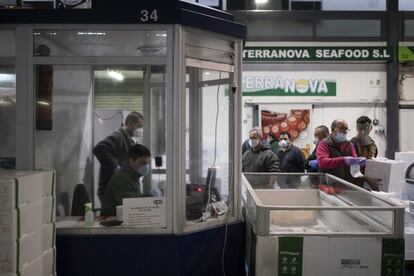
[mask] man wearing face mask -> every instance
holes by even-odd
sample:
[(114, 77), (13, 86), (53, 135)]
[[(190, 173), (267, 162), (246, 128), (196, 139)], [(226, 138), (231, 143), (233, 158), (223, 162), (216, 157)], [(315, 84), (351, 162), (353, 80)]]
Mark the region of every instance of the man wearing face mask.
[(358, 130), (357, 136), (352, 138), (351, 141), (356, 149), (357, 155), (365, 158), (370, 159), (377, 157), (378, 151), (376, 144), (370, 136), (370, 132), (372, 128), (371, 120), (368, 116), (362, 116), (357, 119), (357, 132)]
[(280, 165), (279, 165), (281, 172), (304, 172), (305, 157), (301, 149), (295, 146), (291, 142), (291, 136), (289, 132), (284, 131), (280, 133), (279, 140), (279, 148), (277, 152), (277, 157), (278, 155)]
[(139, 179), (148, 174), (150, 170), (151, 156), (150, 150), (144, 146), (139, 144), (136, 144), (131, 147), (128, 152), (128, 161), (120, 170), (115, 173), (108, 184), (107, 190), (105, 194), (102, 206), (102, 216), (116, 216), (116, 206), (122, 205), (123, 198), (134, 198), (146, 196), (141, 194), (140, 184)]
[(117, 130), (100, 142), (94, 147), (93, 152), (100, 164), (98, 191), (98, 196), (102, 204), (108, 182), (117, 170), (125, 165), (127, 161), (128, 150), (136, 143), (133, 138), (138, 129), (142, 128), (144, 123), (144, 119), (142, 114), (134, 111), (127, 115), (124, 125), (118, 130)]
[(272, 152), (268, 143), (263, 143), (263, 135), (261, 129), (256, 127), (252, 129), (249, 133), (251, 148), (243, 153), (242, 162), (242, 172), (279, 172), (279, 163), (276, 155)]
[(325, 125), (321, 125), (317, 127), (316, 127), (314, 131), (314, 138), (313, 143), (315, 144), (315, 148), (314, 149), (310, 155), (306, 160), (304, 165), (307, 172), (318, 172), (318, 166), (316, 154), (316, 150), (318, 145), (320, 141), (328, 137), (329, 135), (329, 129)]
[[(279, 161), (280, 172), (304, 172), (304, 167), (305, 157), (302, 151), (291, 143), (291, 136), (289, 132), (284, 131), (280, 133), (279, 140), (279, 148), (277, 154)], [(299, 176), (293, 175), (279, 175), (277, 178), (277, 183), (280, 188), (293, 188), (297, 187), (301, 184), (301, 180)]]
[(344, 120), (333, 120), (331, 127), (331, 134), (326, 138), (319, 142), (316, 153), (319, 169), (323, 172), (329, 173), (352, 183), (362, 186), (364, 179), (363, 177), (353, 178), (350, 171), (350, 165), (357, 165), (364, 166), (366, 162), (366, 159), (362, 157), (358, 158), (352, 143), (347, 140), (348, 123)]

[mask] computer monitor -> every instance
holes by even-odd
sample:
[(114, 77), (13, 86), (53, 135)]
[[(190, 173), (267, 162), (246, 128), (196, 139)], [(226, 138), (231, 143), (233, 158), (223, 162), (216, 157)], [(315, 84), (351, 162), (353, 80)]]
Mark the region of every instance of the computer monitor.
[(216, 202), (221, 200), (221, 196), (216, 187), (216, 174), (217, 168), (213, 166), (212, 166), (208, 168), (205, 186), (204, 192), (203, 203), (203, 209), (205, 209), (208, 203)]

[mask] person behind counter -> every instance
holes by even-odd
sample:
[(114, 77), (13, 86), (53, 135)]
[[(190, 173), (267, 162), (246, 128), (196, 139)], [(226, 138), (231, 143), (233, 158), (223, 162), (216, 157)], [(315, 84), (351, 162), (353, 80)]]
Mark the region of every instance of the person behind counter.
[(365, 180), (368, 183), (372, 190), (378, 191), (378, 185), (376, 180), (362, 175), (355, 178), (350, 174), (350, 166), (353, 165), (365, 166), (366, 162), (366, 158), (362, 157), (357, 157), (357, 154), (353, 145), (347, 138), (348, 125), (345, 120), (334, 120), (331, 125), (331, 135), (319, 142), (317, 149), (317, 158), (319, 170), (333, 175), (362, 187)]
[(118, 169), (126, 164), (128, 151), (136, 142), (133, 138), (140, 128), (142, 128), (144, 124), (144, 119), (142, 114), (134, 111), (128, 114), (125, 120), (125, 125), (108, 136), (94, 147), (93, 152), (100, 164), (98, 190), (98, 196), (102, 204), (108, 183), (111, 178)]
[(316, 153), (317, 147), (320, 141), (328, 137), (329, 135), (329, 129), (325, 125), (321, 125), (317, 127), (316, 127), (314, 131), (314, 138), (313, 142), (315, 145), (315, 147), (313, 151), (310, 155), (306, 160), (304, 165), (307, 172), (318, 172), (318, 166)]
[(149, 149), (142, 145), (136, 144), (131, 147), (128, 152), (128, 162), (118, 171), (114, 175), (109, 182), (103, 201), (102, 212), (102, 216), (116, 216), (116, 206), (122, 205), (123, 198), (131, 198), (144, 197), (141, 193), (139, 179), (148, 174), (150, 170), (151, 154)]
[(363, 157), (370, 159), (377, 157), (378, 153), (378, 149), (375, 143), (369, 134), (372, 129), (371, 120), (368, 116), (361, 116), (356, 120), (357, 126), (357, 133), (356, 137), (353, 137), (350, 141), (354, 146), (358, 156)]

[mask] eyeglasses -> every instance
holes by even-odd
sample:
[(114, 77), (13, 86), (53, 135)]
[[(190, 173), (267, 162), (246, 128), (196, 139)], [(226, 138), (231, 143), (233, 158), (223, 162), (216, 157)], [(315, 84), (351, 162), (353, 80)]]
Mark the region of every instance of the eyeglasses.
[(350, 130), (347, 126), (343, 126), (341, 127), (335, 127), (338, 129), (344, 131), (349, 131)]

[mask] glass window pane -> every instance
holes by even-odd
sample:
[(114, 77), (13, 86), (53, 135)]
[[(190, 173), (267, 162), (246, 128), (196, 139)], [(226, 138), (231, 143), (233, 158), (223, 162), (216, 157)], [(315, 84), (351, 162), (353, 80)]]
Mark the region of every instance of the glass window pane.
[(15, 56), (15, 34), (14, 30), (0, 30), (0, 56), (7, 57), (11, 57)]
[(214, 61), (220, 63), (233, 64), (234, 51), (234, 47), (233, 42), (204, 35), (195, 33), (187, 32), (186, 41), (186, 57), (199, 59), (200, 60)]
[(94, 74), (94, 105), (96, 109), (120, 109), (143, 112), (144, 79), (144, 72), (145, 68), (142, 66), (101, 66), (95, 67)]
[[(187, 90), (186, 105), (187, 109), (186, 120), (187, 125), (186, 140), (186, 177), (187, 181), (186, 186), (186, 215), (188, 220), (197, 220), (201, 218), (202, 212), (211, 208), (209, 204), (222, 200), (229, 204), (228, 200), (230, 195), (230, 184), (232, 180), (232, 130), (232, 102), (229, 96), (229, 78), (222, 78), (227, 75), (223, 72), (188, 67), (188, 71), (190, 78), (189, 88)], [(206, 82), (200, 82), (207, 71), (209, 77), (214, 76), (218, 76), (211, 85)], [(209, 81), (213, 81), (210, 77)]]
[(323, 0), (322, 3), (322, 10), (326, 10), (349, 11), (385, 11), (386, 9), (386, 0), (346, 0), (347, 1), (339, 0)]
[[(258, 20), (253, 20), (248, 22), (249, 26), (248, 30), (248, 37), (275, 37), (279, 36), (286, 37), (308, 36), (312, 36), (313, 33), (312, 28), (312, 22), (306, 21), (294, 21), (284, 20), (284, 21), (269, 19), (260, 19)], [(265, 28), (262, 26), (266, 26)]]
[(58, 215), (70, 215), (74, 188), (79, 183), (84, 184), (91, 200), (93, 199), (93, 181), (92, 170), (93, 166), (92, 145), (93, 130), (92, 125), (92, 76), (90, 66), (72, 65), (68, 66), (60, 65), (39, 65), (34, 68), (34, 82), (36, 97), (36, 125), (34, 146), (35, 150), (35, 169), (51, 169), (56, 170), (56, 194), (57, 202), (56, 206)]
[(414, 1), (410, 0), (399, 0), (399, 10), (402, 11), (414, 11)]
[(39, 29), (34, 31), (34, 55), (37, 56), (166, 56), (166, 46), (167, 34), (165, 30), (109, 30), (95, 29), (59, 30), (49, 30)]
[(381, 24), (380, 20), (320, 20), (316, 25), (316, 31), (318, 36), (347, 37), (380, 37), (381, 33)]
[(16, 75), (13, 67), (4, 67), (0, 66), (0, 130), (0, 139), (1, 143), (0, 148), (0, 168), (15, 169), (16, 145), (16, 127), (15, 129), (16, 121)]
[(413, 37), (414, 35), (414, 20), (405, 20), (404, 23), (405, 24), (404, 31), (405, 31), (404, 36), (407, 37)]

